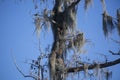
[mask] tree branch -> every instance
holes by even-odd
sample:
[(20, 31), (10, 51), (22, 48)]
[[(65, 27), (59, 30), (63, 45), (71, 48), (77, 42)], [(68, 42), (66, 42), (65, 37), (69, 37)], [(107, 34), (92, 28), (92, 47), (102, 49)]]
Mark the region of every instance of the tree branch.
[[(100, 68), (104, 68), (112, 66), (120, 63), (120, 57), (119, 59), (112, 61), (100, 64), (99, 63)], [(83, 71), (84, 70), (84, 66), (82, 66), (78, 67), (68, 68), (67, 71), (69, 73), (74, 72)], [(94, 69), (97, 65), (98, 64), (92, 64), (88, 66), (88, 70)]]
[(76, 5), (82, 0), (76, 0), (78, 1), (74, 2), (70, 5), (71, 7)]
[(34, 79), (36, 80), (38, 79), (34, 76), (30, 75), (25, 75), (21, 70), (17, 64), (15, 58), (12, 54), (11, 52), (12, 58), (17, 69), (24, 77), (29, 77)]

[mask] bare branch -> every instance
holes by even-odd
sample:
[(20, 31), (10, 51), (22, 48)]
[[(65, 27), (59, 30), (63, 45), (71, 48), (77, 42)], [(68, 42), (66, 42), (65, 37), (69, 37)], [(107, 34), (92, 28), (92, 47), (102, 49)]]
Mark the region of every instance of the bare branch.
[[(104, 68), (112, 66), (120, 63), (120, 57), (119, 59), (112, 61), (99, 64), (100, 68)], [(84, 66), (82, 66), (78, 67), (68, 68), (67, 71), (69, 73), (73, 72), (84, 71)], [(92, 64), (88, 66), (88, 70), (94, 69), (97, 65), (98, 64)]]
[(112, 53), (112, 55), (120, 55), (120, 51), (119, 49), (118, 53), (112, 52), (114, 51), (109, 50), (110, 53)]
[(17, 64), (15, 58), (12, 54), (13, 53), (11, 53), (13, 61), (18, 71), (25, 77), (29, 77), (34, 79), (36, 80), (38, 79), (34, 76), (30, 75), (25, 75), (21, 70)]
[(120, 41), (116, 40), (112, 38), (110, 38), (111, 40), (120, 45)]

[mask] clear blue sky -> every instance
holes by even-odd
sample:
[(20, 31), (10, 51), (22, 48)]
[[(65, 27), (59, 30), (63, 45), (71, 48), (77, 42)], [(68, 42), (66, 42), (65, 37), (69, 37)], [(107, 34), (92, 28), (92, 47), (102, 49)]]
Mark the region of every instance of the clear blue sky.
[[(2, 0), (4, 1), (0, 0), (0, 80), (31, 80), (28, 78), (24, 78), (17, 70), (13, 62), (11, 55), (11, 50), (12, 48), (12, 52), (16, 58), (17, 62), (20, 67), (25, 73), (29, 72), (29, 66), (26, 64), (24, 62), (29, 59), (35, 59), (39, 55), (38, 46), (38, 41), (35, 34), (33, 34), (34, 30), (34, 26), (32, 18), (32, 14), (33, 8), (32, 0), (31, 1), (27, 0), (20, 3), (16, 0)], [(115, 56), (109, 55), (108, 50), (112, 50), (116, 52), (120, 49), (118, 44), (113, 43), (111, 40), (105, 39), (104, 35), (103, 37), (102, 24), (102, 11), (101, 4), (99, 0), (93, 0), (95, 1), (92, 7), (90, 7), (86, 14), (83, 8), (84, 7), (82, 3), (79, 4), (81, 4), (79, 7), (77, 18), (78, 24), (79, 29), (84, 32), (87, 39), (91, 40), (94, 45), (95, 46), (86, 46), (86, 49), (89, 51), (85, 55), (92, 58), (93, 59), (101, 60), (101, 59), (97, 53), (104, 53), (107, 55), (108, 55), (109, 60), (113, 60), (119, 57)], [(107, 8), (109, 14), (115, 17), (116, 9), (119, 8), (120, 8), (120, 0), (106, 0)], [(120, 78), (120, 64), (109, 68), (113, 71), (113, 76), (112, 80), (119, 80)], [(51, 44), (52, 40), (53, 39), (50, 39), (49, 33), (51, 36), (51, 32), (48, 32), (44, 38), (42, 38), (41, 43), (42, 41), (42, 46), (46, 45), (46, 43), (48, 43)], [(120, 40), (120, 37), (117, 36), (117, 34), (116, 30), (114, 30), (112, 36), (115, 39)]]

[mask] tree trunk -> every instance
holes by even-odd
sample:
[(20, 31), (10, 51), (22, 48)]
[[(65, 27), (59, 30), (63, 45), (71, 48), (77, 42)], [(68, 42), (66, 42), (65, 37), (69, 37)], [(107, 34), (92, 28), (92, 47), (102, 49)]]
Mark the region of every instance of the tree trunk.
[[(49, 57), (49, 63), (50, 75), (50, 79), (53, 80), (65, 80), (64, 73), (65, 75), (65, 65), (64, 61), (66, 52), (66, 48), (65, 41), (66, 40), (65, 37), (67, 28), (65, 22), (66, 19), (65, 19), (67, 15), (66, 12), (69, 14), (70, 14), (69, 11), (75, 9), (75, 6), (81, 1), (79, 0), (78, 0), (74, 2), (63, 11), (61, 11), (62, 9), (61, 5), (64, 5), (61, 3), (64, 3), (64, 0), (55, 0), (55, 4), (53, 8), (53, 11), (54, 15), (52, 16), (52, 20), (56, 22), (55, 23), (51, 23), (52, 25), (52, 29), (54, 40), (54, 44), (53, 42), (51, 53)], [(65, 6), (64, 7), (65, 9)]]
[(55, 24), (54, 23), (52, 27), (55, 29), (52, 29), (56, 31), (53, 31), (54, 37), (54, 42), (52, 48), (51, 53), (49, 57), (50, 71), (50, 76), (51, 80), (63, 80), (64, 76), (64, 56), (63, 56), (65, 49), (65, 42), (63, 36), (64, 38), (64, 35), (62, 35), (62, 31), (64, 30), (59, 28), (61, 27)]

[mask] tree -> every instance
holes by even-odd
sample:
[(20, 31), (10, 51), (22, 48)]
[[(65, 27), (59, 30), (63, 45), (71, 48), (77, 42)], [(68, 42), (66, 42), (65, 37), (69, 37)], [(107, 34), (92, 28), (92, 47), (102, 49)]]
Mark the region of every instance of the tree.
[[(22, 72), (16, 64), (16, 66), (20, 73), (25, 77), (31, 77), (35, 79), (36, 80), (43, 80), (45, 79), (44, 74), (48, 74), (46, 73), (49, 72), (50, 78), (46, 78), (46, 79), (55, 80), (66, 80), (68, 74), (73, 73), (79, 74), (80, 71), (84, 71), (85, 75), (83, 76), (91, 78), (97, 76), (101, 77), (100, 73), (105, 75), (107, 80), (110, 76), (111, 74), (112, 73), (107, 70), (101, 69), (104, 68), (115, 65), (120, 63), (120, 58), (119, 58), (116, 60), (112, 61), (108, 61), (105, 55), (104, 56), (106, 60), (105, 62), (101, 63), (94, 61), (93, 62), (93, 63), (86, 62), (81, 61), (81, 58), (79, 53), (83, 53), (82, 48), (84, 44), (89, 42), (89, 40), (85, 39), (84, 34), (84, 33), (76, 29), (76, 17), (77, 11), (79, 7), (79, 2), (80, 4), (81, 0), (52, 0), (53, 2), (53, 6), (51, 10), (43, 5), (42, 4), (46, 4), (49, 0), (42, 0), (36, 1), (38, 0), (33, 0), (34, 5), (35, 3), (35, 8), (36, 12), (39, 8), (42, 8), (37, 4), (40, 2), (43, 8), (44, 6), (45, 8), (40, 12), (39, 10), (38, 12), (34, 14), (34, 22), (36, 27), (35, 30), (35, 32), (37, 32), (38, 39), (39, 38), (40, 30), (47, 27), (51, 27), (53, 34), (53, 41), (54, 39), (51, 49), (50, 47), (51, 50), (45, 53), (40, 55), (37, 60), (32, 60), (31, 64), (30, 62), (31, 67), (31, 71), (32, 69), (33, 71), (30, 75), (26, 75), (23, 73)], [(117, 29), (120, 36), (120, 9), (117, 10), (117, 18), (114, 19), (113, 17), (109, 15), (106, 9), (105, 1), (103, 0), (101, 0), (102, 5), (103, 9), (103, 15), (102, 13), (103, 21), (103, 31), (105, 36), (107, 38), (114, 28), (118, 28)], [(84, 0), (85, 2), (85, 9), (86, 11), (91, 4), (92, 2), (92, 0)], [(68, 55), (72, 55), (73, 57), (73, 62), (71, 62), (66, 58), (69, 58)], [(117, 53), (115, 53), (110, 50), (109, 52), (113, 54), (114, 55), (120, 55), (120, 51)], [(45, 64), (41, 64), (41, 60), (43, 59), (48, 61), (46, 61), (47, 63)], [(89, 73), (89, 70), (93, 70), (93, 73)], [(95, 71), (94, 73), (94, 69), (96, 69)], [(116, 40), (112, 40), (115, 41), (116, 43)], [(46, 49), (49, 50), (49, 49), (50, 48)]]

